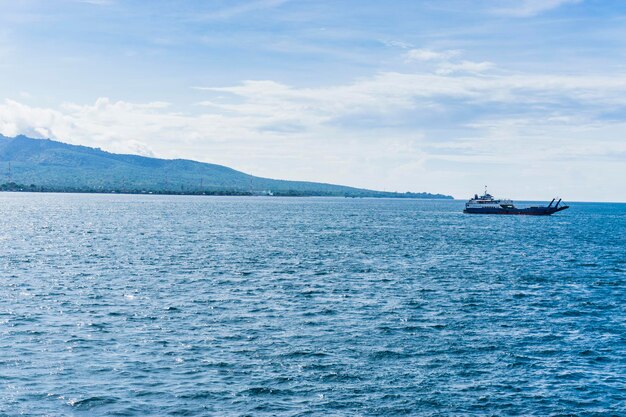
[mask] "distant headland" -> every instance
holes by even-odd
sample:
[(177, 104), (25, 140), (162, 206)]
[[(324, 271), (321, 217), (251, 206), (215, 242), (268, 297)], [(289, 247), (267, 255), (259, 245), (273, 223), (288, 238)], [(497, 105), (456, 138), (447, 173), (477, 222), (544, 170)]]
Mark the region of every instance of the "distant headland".
[(181, 159), (168, 160), (134, 155), (109, 153), (100, 149), (68, 144), (47, 139), (35, 139), (20, 135), (12, 138), (0, 135), (0, 191), (103, 193), (211, 195), (319, 196), (453, 199), (448, 195), (419, 192), (402, 193), (370, 190), (331, 184), (301, 181), (278, 180), (253, 176), (224, 166)]

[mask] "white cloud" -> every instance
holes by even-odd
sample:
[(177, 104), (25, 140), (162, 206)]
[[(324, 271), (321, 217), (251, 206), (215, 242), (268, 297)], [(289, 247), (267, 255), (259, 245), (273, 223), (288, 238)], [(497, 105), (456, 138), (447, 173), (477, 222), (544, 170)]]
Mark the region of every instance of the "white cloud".
[(417, 61), (434, 63), (436, 73), (445, 75), (455, 73), (473, 73), (475, 74), (484, 72), (494, 67), (494, 63), (486, 61), (478, 62), (469, 60), (455, 61), (453, 59), (461, 54), (461, 51), (455, 50), (447, 50), (437, 51), (429, 49), (411, 49), (404, 54), (405, 60), (408, 63)]
[(460, 51), (454, 50), (436, 51), (429, 49), (412, 49), (407, 51), (405, 55), (405, 59), (410, 62), (411, 61), (443, 61), (448, 60), (460, 54)]
[[(71, 143), (100, 147), (113, 151), (146, 154), (152, 154), (147, 145), (139, 138), (145, 139), (151, 131), (162, 127), (149, 122), (151, 117), (160, 117), (154, 111), (165, 107), (164, 103), (151, 103), (140, 105), (121, 102), (111, 102), (107, 99), (98, 99), (93, 106), (84, 106), (73, 104), (63, 104), (59, 110), (33, 107), (11, 100), (5, 100), (4, 104), (0, 104), (0, 134), (7, 136), (14, 136), (21, 134), (37, 138), (49, 138)], [(132, 120), (136, 120), (138, 124), (134, 129)], [(140, 125), (145, 121), (147, 125)]]
[(57, 129), (61, 126), (65, 125), (68, 121), (61, 112), (50, 109), (34, 108), (12, 100), (6, 100), (4, 104), (0, 106), (0, 134), (7, 136), (14, 136), (20, 134), (36, 137), (48, 137), (51, 129)]
[[(173, 105), (165, 102), (133, 103), (102, 98), (89, 105), (66, 103), (55, 109), (40, 108), (9, 100), (0, 105), (0, 133), (11, 137), (20, 133), (102, 148), (111, 151), (196, 159), (224, 164), (263, 176), (336, 182), (384, 189), (421, 190), (461, 193), (474, 182), (485, 183), (475, 175), (498, 165), (502, 171), (494, 171), (493, 176), (515, 182), (522, 171), (533, 169), (527, 176), (562, 174), (551, 171), (559, 166), (571, 175), (571, 167), (583, 168), (594, 161), (607, 168), (580, 180), (590, 185), (586, 190), (566, 189), (571, 197), (577, 192), (593, 193), (592, 181), (605, 181), (604, 175), (626, 176), (620, 156), (626, 157), (626, 124), (599, 119), (605, 110), (626, 106), (626, 76), (557, 76), (536, 74), (474, 73), (487, 68), (465, 64), (464, 72), (418, 73), (387, 72), (341, 85), (312, 88), (300, 88), (268, 80), (249, 80), (233, 86), (200, 88), (207, 96), (196, 113), (180, 113)], [(488, 119), (484, 114), (485, 104), (498, 104), (498, 112)], [(461, 123), (453, 113), (459, 108), (470, 114)], [(448, 189), (431, 186), (442, 183), (442, 178), (449, 180)], [(576, 116), (567, 113), (570, 103), (576, 103)], [(476, 163), (481, 169), (468, 169), (472, 176), (460, 172)]]
[(488, 61), (478, 62), (464, 60), (458, 63), (442, 63), (437, 69), (437, 73), (442, 74), (449, 74), (461, 72), (473, 73), (477, 74), (482, 73), (494, 67), (494, 64)]
[[(583, 0), (515, 0), (504, 7), (500, 7), (493, 9), (493, 12), (499, 14), (516, 17), (530, 17), (555, 9), (564, 5), (579, 3)], [(500, 6), (503, 2), (499, 2)]]
[[(611, 77), (526, 75), (474, 75), (470, 72), (485, 69), (488, 65), (462, 63), (470, 73), (455, 76), (452, 70), (436, 74), (387, 72), (368, 78), (359, 79), (349, 84), (314, 88), (298, 88), (268, 80), (246, 81), (236, 86), (203, 88), (211, 98), (199, 103), (206, 109), (198, 115), (175, 112), (170, 104), (163, 102), (137, 104), (100, 98), (92, 105), (65, 103), (57, 109), (47, 109), (28, 106), (8, 99), (0, 107), (0, 132), (6, 135), (25, 134), (96, 144), (110, 149), (123, 150), (125, 141), (134, 140), (149, 145), (169, 137), (183, 138), (187, 141), (259, 141), (309, 136), (335, 125), (337, 121), (348, 120), (352, 117), (374, 117), (380, 120), (397, 118), (399, 114), (407, 113), (407, 118), (412, 119), (411, 112), (446, 112), (445, 101), (451, 99), (457, 104), (463, 103), (468, 108), (481, 103), (504, 103), (525, 114), (536, 109), (543, 116), (545, 107), (575, 101), (582, 108), (592, 109), (626, 104), (626, 77)], [(170, 150), (167, 155), (174, 156)]]

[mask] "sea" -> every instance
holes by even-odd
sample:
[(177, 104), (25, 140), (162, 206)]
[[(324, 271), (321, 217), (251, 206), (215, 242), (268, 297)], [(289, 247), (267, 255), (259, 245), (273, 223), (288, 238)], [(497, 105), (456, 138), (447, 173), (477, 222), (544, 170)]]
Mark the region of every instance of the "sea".
[(626, 408), (626, 204), (571, 202), (568, 210), (546, 217), (463, 215), (464, 201), (395, 199), (298, 198), (0, 193), (0, 416), (625, 416)]

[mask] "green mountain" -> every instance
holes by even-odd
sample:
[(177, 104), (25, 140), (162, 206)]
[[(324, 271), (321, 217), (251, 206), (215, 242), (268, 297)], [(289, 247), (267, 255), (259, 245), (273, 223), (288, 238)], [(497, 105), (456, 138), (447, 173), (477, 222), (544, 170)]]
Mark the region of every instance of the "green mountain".
[(131, 155), (109, 153), (98, 149), (67, 144), (46, 139), (34, 139), (23, 136), (11, 138), (0, 135), (0, 183), (3, 189), (21, 189), (37, 191), (60, 191), (154, 193), (209, 194), (259, 194), (321, 196), (439, 198), (452, 198), (441, 194), (417, 193), (390, 193), (322, 183), (268, 179), (254, 176), (223, 166), (180, 159), (170, 160)]

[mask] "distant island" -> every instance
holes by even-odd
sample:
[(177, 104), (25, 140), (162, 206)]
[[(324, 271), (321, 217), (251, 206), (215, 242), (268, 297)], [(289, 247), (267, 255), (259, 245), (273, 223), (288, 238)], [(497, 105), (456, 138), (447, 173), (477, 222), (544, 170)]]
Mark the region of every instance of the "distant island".
[(11, 138), (0, 135), (0, 191), (103, 193), (211, 195), (319, 196), (452, 199), (451, 196), (421, 192), (417, 193), (411, 192), (402, 193), (371, 190), (323, 183), (269, 179), (253, 176), (224, 166), (181, 159), (168, 160), (134, 155), (108, 153), (100, 149), (68, 144), (47, 139), (34, 139), (22, 135)]

